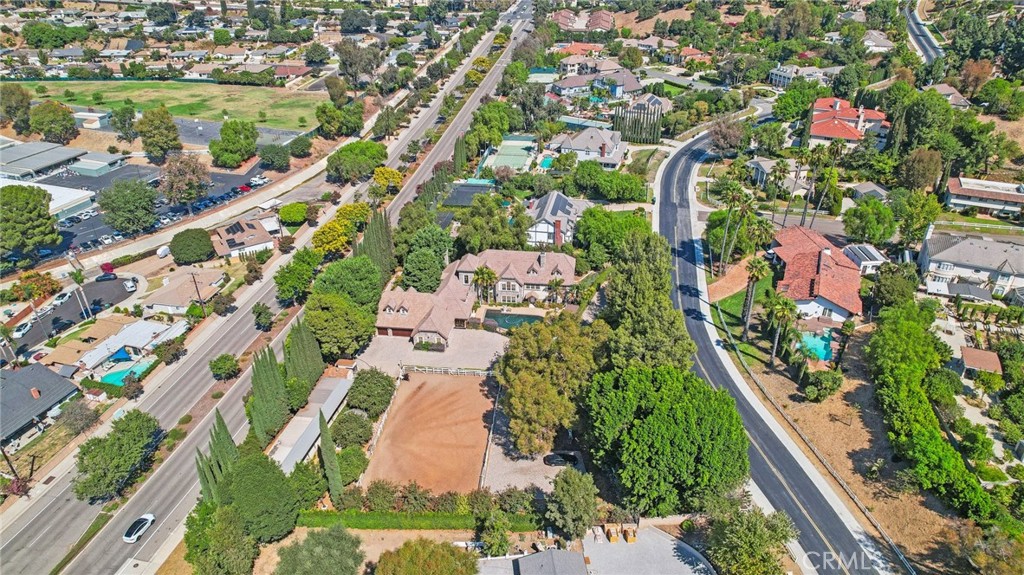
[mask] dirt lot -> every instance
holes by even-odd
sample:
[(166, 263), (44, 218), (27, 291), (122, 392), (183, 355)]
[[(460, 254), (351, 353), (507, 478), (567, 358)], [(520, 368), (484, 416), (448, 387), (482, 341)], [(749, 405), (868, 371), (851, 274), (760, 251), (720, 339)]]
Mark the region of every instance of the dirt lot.
[[(651, 18), (637, 22), (638, 12), (616, 12), (614, 15), (616, 28), (629, 28), (632, 32), (632, 38), (644, 38), (652, 34), (656, 20), (660, 19), (669, 23), (676, 19), (687, 20), (691, 19), (692, 11), (685, 8), (680, 8), (662, 12)], [(778, 10), (770, 8), (766, 4), (754, 5), (747, 4), (747, 11), (756, 10), (765, 15), (775, 14)], [(723, 6), (720, 10), (723, 22), (728, 23), (742, 22), (744, 17), (725, 14), (727, 7)]]
[[(467, 531), (431, 531), (409, 530), (348, 530), (353, 534), (359, 537), (362, 541), (361, 549), (366, 555), (366, 561), (375, 563), (384, 551), (398, 548), (406, 541), (421, 537), (434, 541), (444, 541), (448, 542), (463, 541), (471, 541), (474, 533)], [(279, 561), (277, 553), (281, 547), (304, 540), (309, 532), (309, 528), (300, 527), (282, 541), (263, 548), (255, 564), (253, 575), (272, 575)], [(168, 575), (175, 575), (177, 573), (169, 570)]]
[[(907, 465), (890, 461), (893, 454), (882, 416), (875, 403), (873, 387), (867, 377), (864, 349), (869, 333), (863, 329), (857, 332), (848, 348), (843, 364), (847, 380), (840, 392), (820, 404), (805, 402), (792, 380), (756, 361), (750, 363), (763, 384), (856, 494), (916, 567), (921, 574), (961, 572), (943, 535), (943, 530), (949, 526), (954, 514), (933, 496), (920, 491), (902, 492), (895, 487), (896, 473)], [(866, 477), (868, 468), (880, 458), (884, 461), (879, 477), (873, 480)], [(770, 343), (763, 338), (751, 339), (768, 352)], [(820, 467), (816, 459), (805, 449), (810, 460)], [(846, 499), (838, 485), (834, 485), (836, 492)], [(784, 428), (789, 426), (777, 416)]]
[(447, 491), (467, 492), (477, 488), (487, 439), (486, 424), (493, 405), (482, 377), (454, 376), (412, 373), (400, 386), (363, 480), (364, 484), (379, 478), (402, 483), (414, 481), (436, 493)]

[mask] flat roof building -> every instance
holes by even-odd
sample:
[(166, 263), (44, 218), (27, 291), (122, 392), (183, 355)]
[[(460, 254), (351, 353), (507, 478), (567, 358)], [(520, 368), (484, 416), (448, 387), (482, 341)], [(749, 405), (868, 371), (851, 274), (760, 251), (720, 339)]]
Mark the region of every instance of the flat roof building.
[(25, 180), (34, 178), (68, 164), (78, 158), (87, 154), (86, 150), (62, 146), (58, 144), (43, 142), (29, 142), (5, 148), (0, 151), (0, 177), (6, 177), (10, 179)]

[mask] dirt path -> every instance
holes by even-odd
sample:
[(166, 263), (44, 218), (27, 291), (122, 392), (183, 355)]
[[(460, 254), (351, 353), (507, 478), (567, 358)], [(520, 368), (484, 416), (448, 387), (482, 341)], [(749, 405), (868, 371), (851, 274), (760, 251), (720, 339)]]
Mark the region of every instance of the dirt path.
[(731, 264), (725, 276), (721, 276), (713, 283), (708, 286), (708, 294), (710, 302), (714, 303), (745, 289), (749, 276), (746, 267), (749, 257), (741, 261)]

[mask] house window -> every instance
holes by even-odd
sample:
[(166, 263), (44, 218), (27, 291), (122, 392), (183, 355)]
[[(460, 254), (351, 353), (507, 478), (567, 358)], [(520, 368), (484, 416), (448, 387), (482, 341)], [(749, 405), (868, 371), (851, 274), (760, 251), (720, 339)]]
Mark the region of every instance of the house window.
[(463, 274), (462, 277), (462, 281), (464, 285), (469, 285), (471, 280), (471, 276), (468, 274)]
[(404, 316), (408, 314), (408, 312), (407, 308), (403, 307), (399, 309), (399, 313)]
[(938, 267), (940, 271), (953, 271), (954, 267), (955, 266), (951, 263), (945, 262), (941, 262)]

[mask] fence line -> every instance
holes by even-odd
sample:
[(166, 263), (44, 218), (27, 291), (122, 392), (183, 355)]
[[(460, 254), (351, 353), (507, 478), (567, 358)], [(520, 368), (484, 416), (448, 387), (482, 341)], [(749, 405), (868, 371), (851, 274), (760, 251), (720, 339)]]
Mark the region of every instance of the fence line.
[(439, 374), (461, 376), (465, 375), (472, 376), (488, 377), (493, 375), (493, 371), (482, 369), (469, 368), (447, 367), (421, 366), (415, 365), (401, 365), (401, 371), (400, 378), (410, 372), (433, 374)]
[[(400, 372), (396, 380), (395, 387), (395, 391), (390, 402), (385, 410), (379, 418), (378, 423), (375, 429), (366, 453), (368, 459), (371, 457), (381, 436), (392, 407), (394, 405), (398, 390), (404, 377), (405, 373), (404, 367), (400, 365)], [(361, 484), (362, 480), (362, 475), (365, 475), (365, 471), (361, 475), (357, 483)]]
[(715, 303), (721, 326), (732, 348), (744, 369), (754, 382), (757, 387), (777, 411), (795, 431), (801, 439), (833, 478), (878, 531), (906, 569), (912, 575), (916, 575), (916, 571), (905, 556), (876, 519), (848, 485), (828, 462), (811, 441), (809, 437), (805, 435), (792, 418), (783, 409), (763, 385), (754, 373), (739, 350), (738, 345), (727, 326), (719, 304)]

